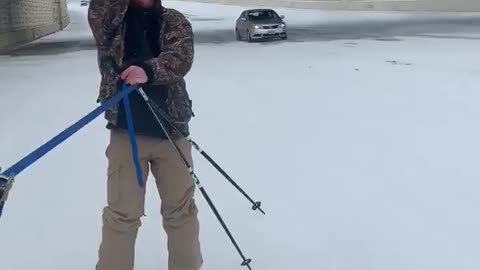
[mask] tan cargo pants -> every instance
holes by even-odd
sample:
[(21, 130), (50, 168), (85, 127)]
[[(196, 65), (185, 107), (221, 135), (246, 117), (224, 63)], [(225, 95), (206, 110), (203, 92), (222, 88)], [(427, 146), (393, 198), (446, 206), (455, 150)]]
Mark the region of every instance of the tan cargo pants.
[[(137, 136), (136, 138), (143, 178), (144, 187), (150, 170), (154, 176), (161, 199), (161, 212), (163, 219), (163, 225), (168, 238), (169, 270), (198, 270), (202, 264), (202, 258), (199, 240), (199, 222), (197, 218), (198, 211), (194, 199), (195, 186), (187, 170), (169, 141), (149, 137)], [(107, 148), (106, 153), (108, 160), (107, 200), (109, 205), (104, 208), (103, 217), (102, 240), (99, 250), (99, 259), (96, 270), (133, 270), (134, 264), (135, 243), (138, 230), (141, 225), (140, 219), (144, 214), (145, 188), (139, 187), (132, 159), (130, 143), (127, 132), (111, 131), (110, 143)], [(190, 164), (192, 165), (191, 146), (187, 140), (181, 139), (176, 143)]]

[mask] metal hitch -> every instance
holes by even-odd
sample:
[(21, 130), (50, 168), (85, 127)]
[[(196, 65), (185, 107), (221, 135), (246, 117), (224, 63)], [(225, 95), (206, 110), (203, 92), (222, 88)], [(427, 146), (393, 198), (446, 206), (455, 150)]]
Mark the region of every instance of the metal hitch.
[(12, 188), (14, 181), (14, 175), (7, 176), (3, 175), (0, 174), (0, 201), (1, 203), (5, 203), (8, 197), (9, 193)]

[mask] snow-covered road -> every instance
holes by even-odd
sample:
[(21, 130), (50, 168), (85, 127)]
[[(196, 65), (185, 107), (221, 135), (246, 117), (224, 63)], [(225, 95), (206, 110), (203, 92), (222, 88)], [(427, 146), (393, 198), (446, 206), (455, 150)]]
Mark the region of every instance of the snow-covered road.
[[(476, 270), (480, 269), (480, 218), (477, 213), (480, 206), (480, 105), (479, 76), (480, 16), (475, 14), (336, 12), (280, 9), (286, 16), (291, 38), (287, 41), (248, 44), (234, 41), (233, 24), (242, 7), (223, 6), (166, 1), (166, 5), (184, 11), (193, 22), (196, 34), (196, 57), (194, 67), (187, 80), (197, 117), (192, 121), (192, 135), (254, 198), (263, 201), (266, 217), (251, 211), (249, 204), (198, 154), (195, 159), (197, 173), (246, 254), (253, 259), (254, 270)], [(0, 224), (0, 270), (94, 269), (100, 236), (101, 210), (105, 203), (106, 148), (108, 137), (104, 120), (101, 117), (19, 176)], [(48, 37), (0, 58), (0, 124), (0, 164), (7, 167), (95, 107), (99, 80), (95, 47), (85, 18), (86, 10), (73, 3), (71, 9), (72, 23), (67, 30)], [(150, 180), (146, 213), (137, 246), (136, 270), (165, 269), (165, 237), (161, 227), (158, 196)], [(240, 259), (199, 192), (205, 270), (241, 269)]]

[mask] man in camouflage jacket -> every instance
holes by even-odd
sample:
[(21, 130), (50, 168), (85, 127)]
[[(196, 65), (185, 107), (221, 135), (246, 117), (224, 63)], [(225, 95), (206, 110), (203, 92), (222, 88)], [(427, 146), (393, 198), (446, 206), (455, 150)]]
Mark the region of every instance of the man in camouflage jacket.
[[(98, 47), (98, 62), (101, 75), (100, 91), (98, 101), (103, 102), (115, 95), (124, 81), (132, 85), (142, 84), (149, 97), (160, 105), (168, 114), (176, 127), (169, 130), (186, 159), (192, 166), (191, 146), (184, 136), (189, 135), (188, 123), (193, 115), (184, 77), (191, 69), (194, 54), (192, 28), (190, 22), (179, 11), (164, 8), (159, 0), (91, 0), (88, 16), (89, 23)], [(150, 170), (155, 178), (162, 202), (161, 207), (164, 228), (168, 236), (169, 270), (199, 270), (203, 262), (200, 250), (198, 212), (194, 199), (195, 186), (187, 170), (151, 113), (139, 94), (134, 92), (130, 97), (143, 183), (147, 181)], [(106, 153), (108, 159), (107, 204), (103, 212), (102, 242), (100, 246), (96, 270), (134, 270), (134, 248), (138, 230), (141, 224), (140, 218), (144, 215), (145, 185), (138, 187), (126, 126), (125, 114), (121, 103), (109, 110), (105, 114), (111, 134)], [(177, 128), (182, 134), (174, 132)]]
[[(145, 61), (142, 67), (148, 67), (153, 72), (151, 80), (156, 84), (168, 85), (168, 112), (184, 135), (188, 135), (188, 122), (192, 116), (191, 105), (186, 88), (186, 84), (183, 78), (189, 71), (192, 65), (194, 53), (193, 46), (193, 35), (190, 23), (181, 13), (173, 9), (163, 9), (163, 26), (161, 30), (159, 42), (164, 52), (158, 57)], [(124, 65), (123, 61), (124, 47), (124, 38), (126, 26), (123, 20), (131, 0), (92, 0), (89, 9), (89, 23), (97, 44), (99, 68), (102, 76), (98, 101), (103, 102), (117, 93), (118, 89), (118, 75), (115, 67)], [(110, 122), (115, 123), (118, 111), (118, 105), (106, 112), (106, 119)]]

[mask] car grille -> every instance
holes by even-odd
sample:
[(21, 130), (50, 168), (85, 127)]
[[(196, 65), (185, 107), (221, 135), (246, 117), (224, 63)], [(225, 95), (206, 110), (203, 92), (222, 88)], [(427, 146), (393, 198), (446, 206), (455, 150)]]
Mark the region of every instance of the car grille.
[(272, 25), (268, 26), (262, 26), (263, 29), (276, 29), (280, 26), (276, 25)]

